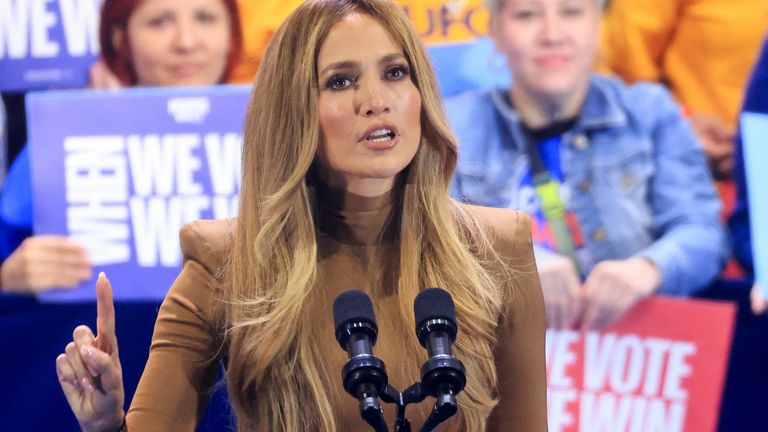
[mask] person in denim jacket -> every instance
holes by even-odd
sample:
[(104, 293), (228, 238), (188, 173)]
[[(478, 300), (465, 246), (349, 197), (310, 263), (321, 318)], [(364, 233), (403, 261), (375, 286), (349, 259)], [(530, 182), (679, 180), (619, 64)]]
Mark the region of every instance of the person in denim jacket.
[[(617, 79), (593, 74), (592, 67), (597, 41), (601, 5), (599, 0), (488, 0), (492, 35), (498, 50), (506, 57), (514, 78), (511, 88), (467, 93), (448, 100), (445, 108), (459, 140), (459, 162), (451, 191), (457, 199), (485, 206), (520, 208), (529, 211), (535, 220), (534, 237), (549, 325), (558, 328), (598, 328), (613, 322), (641, 299), (654, 293), (687, 296), (710, 283), (719, 273), (727, 255), (724, 230), (719, 220), (720, 205), (703, 153), (688, 122), (663, 86), (652, 84), (625, 85)], [(554, 223), (542, 214), (537, 174), (543, 171), (559, 191), (554, 196), (566, 213)], [(556, 222), (567, 227), (565, 240), (553, 234)], [(541, 161), (540, 168), (531, 173), (531, 157)]]

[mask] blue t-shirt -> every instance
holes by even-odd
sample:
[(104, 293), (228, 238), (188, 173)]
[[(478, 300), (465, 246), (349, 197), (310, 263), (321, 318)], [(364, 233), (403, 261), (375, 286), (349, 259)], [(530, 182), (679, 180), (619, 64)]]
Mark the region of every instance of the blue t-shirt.
[(33, 217), (33, 211), (30, 168), (29, 163), (28, 148), (24, 147), (15, 159), (8, 172), (0, 194), (0, 261), (4, 261), (21, 243), (24, 239), (32, 235)]

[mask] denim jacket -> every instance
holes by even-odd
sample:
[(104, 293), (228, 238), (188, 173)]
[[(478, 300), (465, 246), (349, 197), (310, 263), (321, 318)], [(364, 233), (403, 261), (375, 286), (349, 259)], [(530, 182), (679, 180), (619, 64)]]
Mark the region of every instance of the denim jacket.
[[(718, 274), (727, 256), (726, 236), (719, 218), (720, 204), (702, 151), (689, 124), (664, 88), (653, 84), (626, 85), (616, 79), (594, 74), (580, 116), (573, 129), (564, 135), (561, 146), (561, 161), (565, 176), (564, 187), (570, 191), (570, 210), (576, 214), (593, 265), (600, 261), (641, 257), (651, 260), (661, 272), (662, 282), (658, 293), (674, 295), (688, 295), (710, 283)], [(507, 90), (496, 90), (466, 93), (447, 100), (446, 110), (459, 141), (459, 161), (450, 192), (459, 200), (486, 206), (505, 207), (520, 201), (517, 188), (529, 165), (521, 120), (510, 104)], [(591, 268), (582, 269), (587, 275)]]

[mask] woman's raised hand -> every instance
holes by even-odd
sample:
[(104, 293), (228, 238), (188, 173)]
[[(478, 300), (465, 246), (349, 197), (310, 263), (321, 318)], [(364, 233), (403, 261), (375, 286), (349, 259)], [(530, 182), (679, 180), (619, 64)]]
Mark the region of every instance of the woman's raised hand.
[(56, 365), (59, 382), (68, 402), (84, 432), (97, 431), (118, 431), (124, 419), (124, 394), (121, 368), (115, 331), (115, 316), (111, 285), (105, 275), (100, 273), (96, 283), (97, 305), (97, 333), (96, 337), (88, 326), (80, 325), (73, 331), (73, 341), (66, 346), (65, 352), (57, 357)]

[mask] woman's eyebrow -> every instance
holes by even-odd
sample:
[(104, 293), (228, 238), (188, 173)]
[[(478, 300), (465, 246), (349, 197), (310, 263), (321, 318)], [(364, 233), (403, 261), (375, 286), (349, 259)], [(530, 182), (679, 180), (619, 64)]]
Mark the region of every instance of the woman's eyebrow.
[(404, 54), (400, 53), (394, 53), (383, 56), (379, 61), (380, 64), (389, 63), (398, 60), (406, 59), (405, 58)]
[(323, 75), (330, 70), (336, 70), (353, 69), (358, 67), (359, 63), (354, 61), (341, 61), (335, 62), (330, 64), (321, 70), (319, 75)]
[[(359, 68), (359, 62), (350, 60), (345, 60), (343, 61), (335, 62), (328, 65), (321, 70), (319, 74), (321, 76), (329, 71), (334, 70), (347, 70), (352, 69)], [(404, 54), (400, 53), (393, 53), (383, 56), (378, 62), (380, 65), (392, 62), (398, 60), (405, 59)]]

